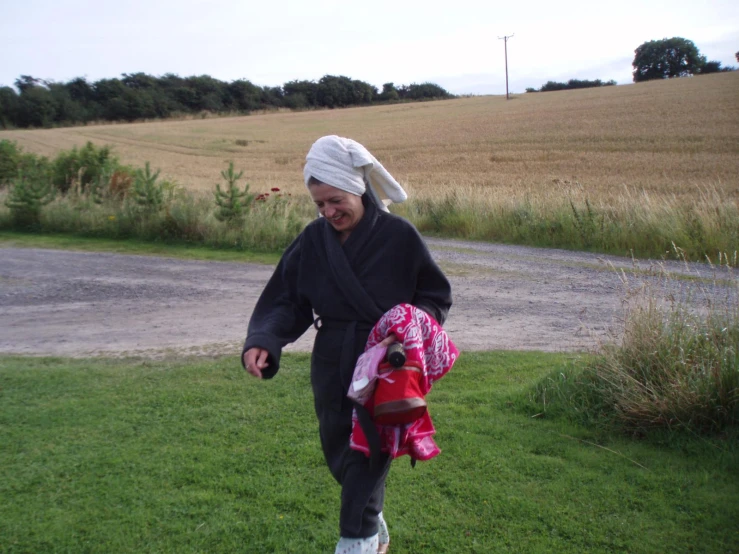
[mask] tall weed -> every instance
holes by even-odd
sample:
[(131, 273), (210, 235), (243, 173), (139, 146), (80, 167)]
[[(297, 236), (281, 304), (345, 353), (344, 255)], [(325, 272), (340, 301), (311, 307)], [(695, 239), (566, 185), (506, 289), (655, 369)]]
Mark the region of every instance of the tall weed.
[(421, 232), (450, 237), (582, 250), (660, 259), (677, 244), (687, 259), (694, 261), (717, 257), (720, 252), (733, 252), (739, 242), (739, 202), (714, 188), (700, 191), (698, 202), (688, 205), (677, 201), (653, 200), (644, 192), (639, 193), (627, 188), (612, 202), (595, 201), (582, 184), (553, 180), (550, 190), (529, 190), (515, 196), (491, 193), (483, 197), (479, 191), (460, 188), (437, 194), (419, 191), (409, 203), (394, 206), (393, 211), (409, 219)]
[[(109, 174), (107, 183), (103, 176), (81, 193), (77, 186), (63, 195), (49, 196), (34, 204), (34, 229), (41, 232), (64, 233), (102, 238), (124, 239), (131, 238), (150, 241), (181, 242), (208, 245), (216, 248), (243, 249), (267, 252), (284, 249), (316, 214), (310, 203), (297, 201), (286, 195), (264, 193), (251, 200), (251, 204), (236, 224), (233, 220), (219, 220), (217, 211), (219, 207), (213, 200), (212, 194), (190, 192), (171, 182), (158, 180), (158, 172), (153, 172), (148, 165), (144, 170), (138, 170), (129, 194), (122, 196), (114, 190), (116, 173)], [(13, 189), (1, 193), (0, 229), (19, 228), (15, 215), (17, 200)]]
[(709, 279), (692, 270), (687, 273), (672, 273), (661, 263), (645, 276), (642, 272), (621, 273), (625, 288), (623, 317), (620, 327), (611, 340), (601, 344), (596, 357), (581, 371), (565, 372), (550, 376), (537, 386), (533, 398), (546, 410), (569, 413), (586, 422), (614, 424), (637, 434), (644, 434), (656, 429), (685, 430), (696, 433), (717, 433), (739, 425), (739, 282), (733, 274), (737, 262), (735, 253), (729, 258), (722, 254)]
[(100, 179), (101, 175), (107, 172), (111, 172), (118, 168), (120, 164), (109, 146), (98, 147), (88, 141), (84, 147), (60, 152), (51, 164), (51, 177), (53, 184), (64, 194), (75, 186), (78, 186), (81, 192), (85, 192), (89, 185)]

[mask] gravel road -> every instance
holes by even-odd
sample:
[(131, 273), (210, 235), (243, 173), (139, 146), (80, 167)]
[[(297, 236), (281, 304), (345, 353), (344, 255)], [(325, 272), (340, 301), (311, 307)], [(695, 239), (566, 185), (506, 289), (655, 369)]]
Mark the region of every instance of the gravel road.
[[(239, 354), (251, 309), (274, 268), (258, 264), (182, 260), (173, 258), (55, 250), (0, 247), (0, 353), (75, 356), (142, 356)], [(427, 238), (431, 252), (452, 281), (454, 303), (445, 328), (461, 350), (510, 349), (514, 350), (579, 351), (591, 349), (613, 329), (622, 310), (625, 289), (614, 268), (633, 268), (632, 260), (576, 252)], [(736, 294), (737, 278), (726, 270), (721, 286), (711, 285), (711, 294)], [(708, 275), (706, 266), (669, 263), (670, 272)], [(288, 350), (308, 351), (312, 342), (312, 329)], [(683, 278), (680, 283), (704, 289), (707, 281)], [(650, 266), (649, 261), (638, 264), (643, 272)]]

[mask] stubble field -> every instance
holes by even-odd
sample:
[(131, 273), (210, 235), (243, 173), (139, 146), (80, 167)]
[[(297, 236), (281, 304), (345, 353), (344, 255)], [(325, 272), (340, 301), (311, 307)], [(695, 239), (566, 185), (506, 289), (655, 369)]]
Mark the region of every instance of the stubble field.
[(244, 171), (252, 191), (263, 192), (275, 186), (292, 193), (302, 191), (301, 171), (305, 154), (315, 139), (326, 134), (346, 135), (365, 144), (418, 199), (455, 190), (469, 200), (489, 204), (523, 197), (539, 203), (573, 194), (585, 195), (597, 204), (739, 202), (739, 72), (689, 78), (596, 89), (518, 95), (507, 101), (502, 96), (465, 98), (446, 101), (295, 113), (279, 113), (241, 117), (108, 125), (0, 133), (0, 137), (14, 140), (30, 152), (47, 155), (91, 141), (97, 145), (111, 144), (123, 162), (141, 166), (147, 161), (189, 190), (212, 190), (228, 160)]

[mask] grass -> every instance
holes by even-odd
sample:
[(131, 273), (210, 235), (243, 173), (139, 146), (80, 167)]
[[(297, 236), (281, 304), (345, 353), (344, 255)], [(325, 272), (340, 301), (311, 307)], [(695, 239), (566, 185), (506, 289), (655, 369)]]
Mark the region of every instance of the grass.
[(676, 430), (702, 435), (733, 433), (739, 426), (739, 283), (734, 278), (730, 260), (720, 260), (723, 264), (712, 266), (713, 280), (696, 272), (686, 275), (674, 275), (660, 263), (651, 272), (621, 271), (624, 290), (620, 323), (598, 349), (598, 356), (590, 360), (583, 369), (554, 372), (538, 384), (534, 396), (544, 412), (568, 414), (573, 420), (625, 430), (638, 436)]
[(69, 235), (55, 235), (7, 231), (0, 231), (0, 247), (57, 249), (127, 254), (161, 256), (184, 259), (258, 263), (277, 265), (281, 254), (274, 252), (257, 252), (242, 250), (225, 250), (184, 244), (142, 241), (130, 239), (124, 241), (120, 240)]
[[(0, 464), (4, 472), (0, 484), (0, 549), (4, 552), (331, 552), (336, 541), (339, 490), (323, 464), (311, 402), (307, 355), (287, 354), (280, 374), (272, 381), (257, 381), (246, 376), (235, 358), (161, 361), (0, 357)], [(608, 552), (735, 552), (739, 537), (735, 523), (739, 514), (739, 457), (736, 443), (686, 439), (670, 445), (652, 441), (637, 441), (575, 425), (565, 418), (537, 417), (526, 397), (531, 386), (553, 369), (581, 363), (577, 357), (537, 353), (465, 353), (450, 374), (436, 385), (429, 398), (442, 455), (411, 470), (405, 458), (395, 462), (389, 478), (386, 510), (394, 553), (439, 552), (603, 553)]]

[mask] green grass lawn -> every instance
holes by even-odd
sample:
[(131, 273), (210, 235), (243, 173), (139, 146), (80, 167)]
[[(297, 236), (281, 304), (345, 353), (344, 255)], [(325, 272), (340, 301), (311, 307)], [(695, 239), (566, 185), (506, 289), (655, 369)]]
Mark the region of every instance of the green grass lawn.
[(185, 259), (260, 263), (276, 265), (279, 261), (281, 252), (256, 252), (252, 251), (219, 249), (205, 246), (189, 245), (180, 243), (150, 242), (132, 239), (110, 239), (58, 234), (54, 235), (7, 231), (0, 231), (0, 247), (35, 248), (74, 250), (123, 254), (150, 255)]
[[(285, 355), (282, 370), (273, 381), (258, 381), (244, 374), (237, 359), (161, 361), (0, 357), (0, 552), (186, 552), (332, 553), (338, 533), (339, 490), (322, 461), (310, 391), (307, 355)], [(533, 353), (467, 353), (430, 394), (429, 403), (442, 455), (411, 468), (406, 457), (395, 461), (389, 477), (385, 514), (391, 531), (391, 553), (460, 553), (739, 552), (739, 446), (725, 441), (695, 438), (667, 443), (631, 439), (581, 427), (563, 419), (538, 418), (535, 405), (527, 400), (528, 392), (540, 378), (572, 362), (574, 356)]]

